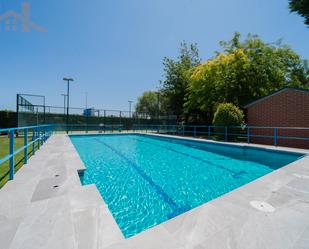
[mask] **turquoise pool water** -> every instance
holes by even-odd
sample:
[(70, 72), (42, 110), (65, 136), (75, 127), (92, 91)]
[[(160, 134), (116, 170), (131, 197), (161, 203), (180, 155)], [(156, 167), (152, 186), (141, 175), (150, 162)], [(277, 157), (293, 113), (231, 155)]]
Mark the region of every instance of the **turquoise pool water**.
[(70, 136), (72, 141), (87, 169), (81, 178), (82, 184), (95, 184), (109, 208), (117, 223), (126, 238), (130, 237), (148, 228), (152, 227), (226, 193), (291, 162), (296, 160), (303, 155), (298, 154), (273, 152), (257, 149), (245, 149), (234, 146), (225, 146), (208, 143), (141, 135), (132, 135), (102, 135)]

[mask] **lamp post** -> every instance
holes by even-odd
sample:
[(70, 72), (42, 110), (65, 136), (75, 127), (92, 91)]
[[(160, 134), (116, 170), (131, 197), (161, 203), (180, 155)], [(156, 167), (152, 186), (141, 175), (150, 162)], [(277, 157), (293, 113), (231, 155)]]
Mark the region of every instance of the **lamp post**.
[(87, 110), (88, 106), (88, 92), (85, 92), (85, 107)]
[(65, 77), (62, 79), (65, 81), (67, 81), (67, 106), (66, 121), (66, 133), (68, 134), (69, 117), (69, 89), (70, 81), (74, 81), (73, 78)]
[(86, 117), (86, 133), (88, 133), (88, 116), (91, 115), (90, 110), (88, 110), (88, 92), (85, 92), (85, 103)]
[(60, 95), (64, 97), (64, 115), (65, 115), (66, 101), (66, 96), (68, 95), (64, 94), (62, 94)]
[(130, 100), (128, 101), (129, 103), (129, 117), (131, 118), (132, 117), (131, 112), (131, 104), (134, 102)]

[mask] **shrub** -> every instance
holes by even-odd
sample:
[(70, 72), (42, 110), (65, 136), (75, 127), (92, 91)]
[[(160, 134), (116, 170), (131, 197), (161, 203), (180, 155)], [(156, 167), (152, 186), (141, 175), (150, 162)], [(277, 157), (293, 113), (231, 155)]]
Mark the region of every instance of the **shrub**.
[(243, 124), (244, 122), (244, 116), (243, 111), (238, 108), (238, 107), (231, 103), (223, 103), (219, 104), (214, 115), (213, 121), (213, 125), (218, 126), (239, 126)]
[(0, 110), (0, 128), (9, 128), (16, 127), (17, 125), (17, 116), (16, 112), (12, 111), (4, 110)]

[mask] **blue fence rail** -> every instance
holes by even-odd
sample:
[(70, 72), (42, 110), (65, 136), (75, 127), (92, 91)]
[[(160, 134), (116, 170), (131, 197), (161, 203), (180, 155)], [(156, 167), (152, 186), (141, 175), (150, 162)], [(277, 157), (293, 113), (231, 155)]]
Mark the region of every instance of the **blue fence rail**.
[[(7, 161), (9, 161), (9, 179), (12, 180), (14, 179), (15, 163), (15, 156), (22, 151), (24, 152), (23, 160), (26, 165), (28, 161), (28, 150), (29, 146), (32, 146), (32, 153), (34, 156), (36, 147), (39, 149), (47, 140), (51, 135), (53, 133), (54, 127), (53, 125), (41, 125), (39, 126), (33, 126), (13, 128), (0, 129), (0, 134), (8, 135), (9, 139), (9, 154), (0, 159), (0, 167)], [(15, 150), (14, 146), (15, 144), (15, 137), (23, 137), (24, 139), (23, 146)], [(29, 142), (29, 136), (32, 139)]]
[(54, 127), (54, 131), (57, 132), (61, 132), (68, 131), (69, 133), (78, 132), (84, 132), (86, 133), (94, 131), (97, 132), (101, 133), (110, 132), (122, 132), (124, 129), (124, 125), (122, 124), (69, 124), (68, 126), (65, 124), (55, 124)]
[(194, 137), (199, 136), (205, 136), (210, 138), (216, 136), (221, 139), (227, 142), (236, 138), (249, 143), (253, 140), (257, 141), (259, 139), (269, 140), (274, 146), (278, 146), (278, 141), (289, 140), (301, 141), (306, 142), (309, 149), (309, 128), (305, 127), (275, 127), (253, 126), (228, 126), (186, 125), (145, 125), (133, 124), (133, 131), (153, 132), (160, 133), (164, 133), (180, 135), (184, 136), (189, 135)]

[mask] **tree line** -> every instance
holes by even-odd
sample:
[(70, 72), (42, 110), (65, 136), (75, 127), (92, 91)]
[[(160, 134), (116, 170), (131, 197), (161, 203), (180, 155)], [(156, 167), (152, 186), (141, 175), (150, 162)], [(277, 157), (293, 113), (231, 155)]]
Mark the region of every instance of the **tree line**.
[(136, 106), (136, 110), (140, 112), (147, 112), (154, 117), (164, 114), (170, 114), (177, 115), (179, 122), (192, 123), (208, 124), (212, 123), (216, 110), (221, 103), (230, 103), (240, 108), (244, 105), (271, 92), (287, 86), (292, 87), (297, 87), (309, 89), (309, 74), (308, 61), (303, 59), (287, 45), (283, 44), (281, 40), (273, 43), (266, 43), (259, 36), (248, 34), (245, 39), (241, 39), (240, 33), (235, 33), (230, 41), (221, 41), (220, 44), (222, 51), (216, 51), (213, 56), (204, 62), (200, 59), (198, 48), (196, 44), (181, 43), (177, 59), (169, 58), (164, 58), (163, 62), (164, 72), (164, 78), (160, 82), (158, 91), (148, 91), (143, 93), (138, 99)]

